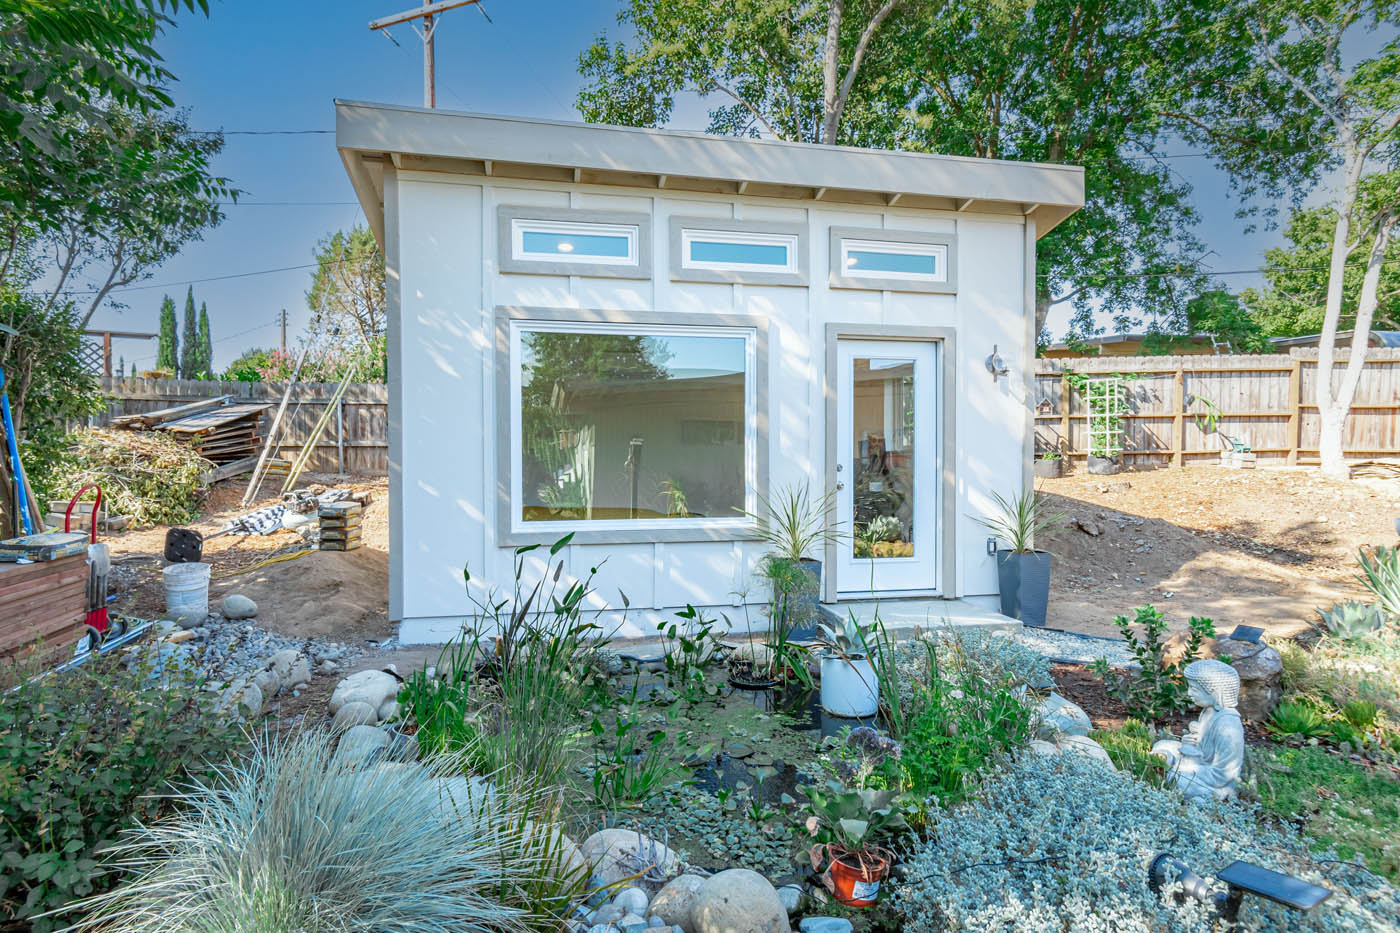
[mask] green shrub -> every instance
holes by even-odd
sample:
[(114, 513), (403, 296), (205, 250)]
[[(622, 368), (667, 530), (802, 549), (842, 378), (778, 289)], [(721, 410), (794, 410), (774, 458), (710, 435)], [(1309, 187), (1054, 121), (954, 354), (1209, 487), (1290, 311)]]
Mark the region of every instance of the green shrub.
[(136, 878), (93, 902), (79, 929), (117, 933), (245, 933), (381, 933), (476, 933), (556, 928), (587, 885), (587, 867), (569, 852), (553, 824), (552, 797), (510, 785), (470, 784), (458, 776), (460, 762), (441, 757), (413, 763), (365, 763), (362, 757), (337, 755), (329, 735), (312, 731), (289, 739), (264, 738), (249, 761), (226, 769), (215, 782), (197, 782), (179, 792), (180, 809), (171, 818), (135, 829), (117, 850)]
[(1349, 639), (1362, 637), (1382, 628), (1385, 623), (1385, 616), (1379, 603), (1364, 604), (1353, 601), (1336, 603), (1330, 611), (1317, 610), (1329, 635), (1338, 638)]
[(129, 515), (137, 526), (157, 524), (182, 524), (198, 518), (197, 506), (205, 491), (198, 477), (214, 465), (199, 456), (190, 446), (163, 432), (148, 432), (82, 429), (70, 436), (71, 447), (52, 473), (51, 482), (56, 489), (75, 491), (90, 482), (102, 486), (105, 507), (112, 515)]
[(1160, 756), (1151, 753), (1151, 747), (1156, 738), (1152, 729), (1140, 721), (1132, 718), (1126, 720), (1120, 728), (1115, 730), (1094, 730), (1089, 735), (1103, 747), (1117, 768), (1155, 787), (1164, 787), (1166, 776), (1166, 760)]
[(1400, 548), (1376, 546), (1369, 555), (1364, 548), (1358, 550), (1358, 558), (1361, 568), (1360, 581), (1375, 595), (1380, 606), (1392, 619), (1400, 617)]
[[(932, 645), (947, 677), (967, 673), (992, 683), (1041, 689), (1053, 686), (1049, 663), (1045, 657), (1007, 635), (975, 629), (962, 629), (947, 625), (899, 643), (894, 649), (895, 665), (900, 695), (906, 704), (912, 701), (915, 692), (929, 683), (929, 654), (924, 644)], [(882, 670), (882, 684), (891, 682)]]
[(37, 932), (63, 925), (56, 917), (36, 919), (44, 911), (63, 910), (75, 899), (92, 894), (115, 881), (100, 865), (99, 851), (133, 823), (154, 818), (167, 809), (159, 794), (171, 779), (207, 773), (211, 763), (221, 763), (243, 737), (212, 709), (213, 699), (187, 670), (167, 662), (157, 672), (154, 654), (144, 650), (123, 660), (113, 656), (98, 658), (65, 673), (26, 681), (15, 670), (9, 673), (21, 681), (17, 690), (0, 693), (0, 918), (32, 921)]
[(1266, 727), (1272, 733), (1278, 736), (1299, 736), (1307, 738), (1325, 735), (1328, 731), (1327, 717), (1316, 703), (1304, 697), (1286, 699), (1275, 708)]
[[(1186, 651), (1176, 661), (1168, 662), (1165, 635), (1167, 629), (1166, 616), (1149, 604), (1136, 610), (1135, 620), (1131, 622), (1124, 616), (1117, 616), (1114, 621), (1138, 664), (1139, 671), (1119, 671), (1111, 669), (1101, 657), (1091, 670), (1104, 680), (1109, 693), (1125, 705), (1132, 716), (1143, 720), (1154, 721), (1192, 707), (1183, 669), (1199, 656), (1200, 647), (1205, 638), (1215, 636), (1214, 623), (1208, 618), (1192, 617), (1189, 621), (1189, 633)], [(1132, 630), (1135, 624), (1141, 627), (1141, 638)]]
[(1147, 883), (1147, 867), (1156, 854), (1167, 850), (1208, 879), (1237, 858), (1325, 886), (1336, 893), (1312, 913), (1304, 915), (1260, 898), (1246, 898), (1240, 917), (1242, 929), (1275, 931), (1322, 930), (1394, 930), (1400, 923), (1400, 896), (1388, 883), (1356, 868), (1320, 862), (1291, 827), (1258, 822), (1250, 810), (1231, 803), (1186, 803), (1175, 790), (1155, 788), (1082, 756), (1026, 757), (987, 781), (981, 794), (963, 805), (933, 814), (929, 840), (906, 861), (910, 882), (896, 883), (893, 903), (906, 933), (933, 933), (948, 930), (1030, 933), (1137, 933), (1220, 929), (1214, 910), (1188, 897), (1183, 903), (1153, 893)]
[(1379, 719), (1380, 709), (1376, 703), (1365, 700), (1357, 700), (1346, 703), (1342, 706), (1340, 711), (1343, 719), (1353, 727), (1363, 732), (1369, 731), (1377, 725)]

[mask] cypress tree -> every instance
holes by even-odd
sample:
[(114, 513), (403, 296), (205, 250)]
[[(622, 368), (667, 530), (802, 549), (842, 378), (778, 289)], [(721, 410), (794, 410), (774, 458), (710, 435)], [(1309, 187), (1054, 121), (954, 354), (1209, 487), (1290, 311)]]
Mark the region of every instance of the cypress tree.
[(198, 337), (200, 348), (200, 371), (209, 374), (213, 373), (213, 356), (211, 332), (206, 304), (201, 301), (198, 324)]
[(197, 334), (197, 317), (191, 286), (187, 292), (181, 340), (180, 363), (180, 377), (186, 379), (195, 379), (198, 370), (200, 349)]
[(165, 295), (161, 304), (159, 334), (156, 368), (168, 372), (173, 376), (179, 376), (177, 327), (175, 307), (172, 297)]

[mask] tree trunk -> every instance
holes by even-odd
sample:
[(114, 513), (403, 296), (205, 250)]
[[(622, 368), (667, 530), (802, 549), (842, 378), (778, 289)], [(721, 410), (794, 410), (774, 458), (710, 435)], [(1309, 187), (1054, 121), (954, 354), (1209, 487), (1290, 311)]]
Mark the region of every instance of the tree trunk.
[(1349, 471), (1343, 452), (1343, 432), (1347, 417), (1347, 409), (1337, 404), (1319, 409), (1320, 420), (1319, 447), (1321, 462), (1321, 472), (1328, 477), (1342, 479), (1349, 479)]
[[(1350, 150), (1347, 162), (1342, 198), (1337, 206), (1337, 217), (1331, 251), (1323, 327), (1320, 336), (1316, 388), (1317, 402), (1323, 423), (1319, 438), (1319, 454), (1324, 475), (1345, 480), (1349, 476), (1342, 450), (1342, 429), (1352, 398), (1345, 388), (1334, 397), (1332, 378), (1336, 340), (1342, 310), (1344, 277), (1352, 215), (1355, 208), (1364, 160)], [(1354, 328), (1353, 349), (1359, 349), (1359, 357), (1364, 360), (1367, 338)], [(1357, 354), (1353, 353), (1349, 366), (1358, 364)]]

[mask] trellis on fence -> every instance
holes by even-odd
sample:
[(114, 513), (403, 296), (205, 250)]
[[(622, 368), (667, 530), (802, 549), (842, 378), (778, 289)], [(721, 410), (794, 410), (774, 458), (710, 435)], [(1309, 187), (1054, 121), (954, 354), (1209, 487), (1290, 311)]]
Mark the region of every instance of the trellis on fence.
[[(1217, 458), (1228, 438), (1241, 438), (1261, 459), (1295, 464), (1316, 462), (1319, 430), (1316, 348), (1295, 348), (1287, 355), (1101, 357), (1037, 359), (1033, 397), (1037, 451), (1058, 450), (1063, 457), (1082, 458), (1089, 450), (1092, 414), (1088, 400), (1076, 384), (1094, 385), (1096, 376), (1121, 374), (1133, 377), (1122, 383), (1129, 410), (1121, 415), (1123, 456), (1129, 465), (1180, 465)], [(1367, 355), (1343, 439), (1345, 454), (1353, 460), (1400, 455), (1400, 350), (1372, 348)], [(1339, 349), (1332, 379), (1339, 386), (1350, 351)], [(1087, 379), (1064, 378), (1066, 371), (1084, 375)]]
[[(337, 472), (363, 474), (383, 474), (388, 468), (388, 396), (386, 384), (351, 384), (335, 408), (333, 418), (317, 443), (307, 469), (314, 472)], [(276, 407), (286, 389), (286, 383), (258, 383), (170, 379), (104, 378), (100, 382), (109, 402), (106, 411), (93, 420), (102, 426), (121, 415), (152, 411), (186, 402), (226, 395), (234, 395), (234, 401), (266, 401)], [(321, 414), (332, 401), (336, 383), (300, 383), (294, 388), (273, 455), (283, 459), (294, 457), (304, 444)], [(270, 426), (265, 416), (262, 432)]]

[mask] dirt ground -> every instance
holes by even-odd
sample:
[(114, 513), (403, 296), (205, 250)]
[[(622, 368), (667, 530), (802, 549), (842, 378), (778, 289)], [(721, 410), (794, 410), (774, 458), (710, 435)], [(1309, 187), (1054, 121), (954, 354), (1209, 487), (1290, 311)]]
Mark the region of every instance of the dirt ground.
[[(312, 551), (302, 556), (258, 566), (261, 562), (307, 550), (299, 533), (285, 529), (266, 536), (231, 534), (205, 541), (203, 561), (212, 564), (211, 605), (230, 593), (242, 593), (259, 604), (258, 623), (272, 631), (294, 638), (326, 637), (352, 644), (382, 641), (395, 634), (387, 615), (388, 557), (388, 491), (385, 477), (338, 477), (312, 474), (305, 477), (302, 486), (346, 487), (371, 493), (371, 501), (362, 519), (362, 548), (347, 552)], [(104, 537), (120, 570), (113, 576), (119, 592), (118, 609), (143, 617), (157, 616), (163, 609), (162, 555), (167, 527), (162, 526)], [(187, 526), (209, 536), (230, 519), (278, 501), (267, 485), (257, 501), (245, 509), (239, 504), (247, 484), (241, 479), (216, 485), (202, 505), (200, 520)]]
[(1191, 615), (1210, 617), (1223, 634), (1242, 622), (1282, 636), (1305, 630), (1316, 609), (1365, 594), (1356, 577), (1356, 551), (1361, 545), (1394, 544), (1400, 508), (1400, 479), (1328, 480), (1312, 469), (1229, 470), (1212, 465), (1177, 470), (1163, 469), (1103, 477), (1083, 473), (1039, 482), (1054, 512), (1065, 512), (1066, 523), (1038, 543), (1055, 555), (1048, 626), (1092, 634), (1116, 635), (1111, 619), (1150, 602), (1169, 615), (1174, 629), (1184, 629)]

